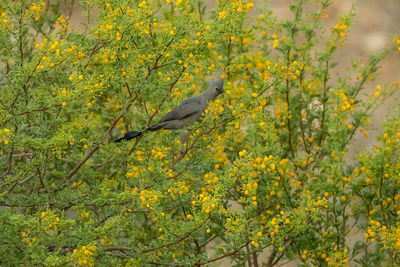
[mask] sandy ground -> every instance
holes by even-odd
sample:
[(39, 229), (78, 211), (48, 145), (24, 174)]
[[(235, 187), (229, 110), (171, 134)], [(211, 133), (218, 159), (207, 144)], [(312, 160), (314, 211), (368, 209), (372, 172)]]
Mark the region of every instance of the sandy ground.
[[(392, 39), (392, 34), (400, 31), (400, 0), (336, 0), (330, 9), (330, 17), (324, 20), (327, 25), (331, 26), (337, 23), (339, 14), (345, 13), (354, 5), (357, 7), (355, 20), (348, 35), (348, 42), (341, 48), (336, 57), (336, 61), (340, 63), (336, 69), (338, 73), (344, 73), (347, 66), (349, 66), (352, 59), (359, 59), (363, 62), (367, 62), (369, 55), (378, 51), (383, 48), (386, 44), (390, 44)], [(373, 146), (376, 142), (375, 136), (382, 133), (382, 123), (385, 119), (397, 105), (400, 92), (397, 92), (375, 111), (371, 118), (371, 124), (374, 130), (369, 130), (370, 136), (366, 138), (360, 134), (357, 134), (351, 148), (349, 155), (350, 160), (360, 152)], [(400, 55), (391, 54), (382, 64), (381, 70), (376, 82), (368, 83), (367, 90), (372, 93), (378, 83), (383, 84), (387, 82), (394, 82), (400, 80)], [(287, 6), (290, 0), (270, 0), (271, 6), (275, 11), (278, 16), (285, 17), (290, 16)], [(84, 29), (81, 23), (85, 22), (85, 18), (82, 17), (78, 9), (71, 16), (72, 25), (79, 31)], [(215, 7), (216, 1), (207, 0), (208, 7)], [(286, 267), (297, 266), (293, 261), (292, 263), (281, 265)], [(230, 266), (229, 262), (221, 262), (218, 266)], [(250, 14), (254, 16), (258, 14), (255, 8)], [(256, 0), (256, 7), (261, 2)]]

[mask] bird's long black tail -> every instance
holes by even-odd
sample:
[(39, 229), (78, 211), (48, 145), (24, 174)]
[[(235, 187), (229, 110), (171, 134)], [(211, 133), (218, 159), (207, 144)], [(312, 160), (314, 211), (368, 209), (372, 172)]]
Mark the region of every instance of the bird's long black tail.
[(119, 142), (123, 140), (127, 140), (127, 141), (138, 137), (142, 135), (142, 132), (136, 131), (130, 131), (126, 133), (125, 132), (124, 136), (116, 140), (115, 141), (115, 142)]
[(157, 123), (142, 131), (130, 131), (126, 133), (125, 134), (124, 136), (114, 141), (116, 142), (120, 142), (123, 140), (127, 140), (127, 141), (138, 137), (142, 135), (144, 132), (151, 131), (156, 131), (163, 128), (164, 124), (162, 123)]

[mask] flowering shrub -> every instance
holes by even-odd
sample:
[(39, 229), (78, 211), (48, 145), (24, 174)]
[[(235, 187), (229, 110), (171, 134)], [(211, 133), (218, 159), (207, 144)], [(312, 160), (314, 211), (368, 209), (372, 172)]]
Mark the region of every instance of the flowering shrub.
[[(354, 11), (343, 15), (328, 30), (323, 22), (332, 0), (293, 1), (289, 7), (293, 14), (289, 19), (278, 18), (267, 5), (261, 6), (255, 19), (247, 14), (255, 8), (252, 0), (220, 0), (216, 8), (208, 12), (202, 0), (81, 1), (82, 15), (87, 17), (84, 31), (78, 32), (69, 25), (70, 16), (60, 14), (60, 3), (71, 9), (68, 1), (2, 1), (0, 5), (1, 74), (0, 107), (0, 227), (0, 262), (1, 266), (32, 265), (144, 266), (148, 265), (199, 266), (228, 262), (232, 265), (275, 266), (289, 260), (305, 266), (346, 266), (351, 263), (368, 267), (383, 263), (399, 264), (400, 238), (399, 215), (400, 164), (399, 159), (400, 130), (399, 111), (387, 122), (379, 146), (360, 155), (354, 163), (346, 155), (357, 130), (367, 134), (370, 113), (398, 87), (399, 83), (380, 84), (373, 94), (365, 94), (366, 84), (375, 80), (380, 61), (400, 47), (397, 38), (381, 52), (370, 57), (368, 65), (353, 63), (342, 77), (334, 75), (335, 53), (346, 41)], [(141, 130), (155, 122), (185, 98), (202, 92), (206, 87), (205, 77), (219, 70), (223, 71), (226, 93), (210, 104), (202, 121), (193, 125), (187, 145), (179, 143), (179, 132), (165, 131), (147, 133), (134, 140), (118, 143), (112, 142), (129, 130)]]

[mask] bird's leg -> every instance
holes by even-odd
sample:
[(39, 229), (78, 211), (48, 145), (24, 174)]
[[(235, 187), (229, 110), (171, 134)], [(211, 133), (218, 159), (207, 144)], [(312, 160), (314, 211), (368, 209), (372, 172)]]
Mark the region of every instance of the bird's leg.
[(180, 152), (181, 152), (182, 155), (185, 151), (185, 146), (187, 149), (187, 143), (189, 135), (190, 134), (189, 129), (188, 129), (185, 127), (181, 130), (180, 135), (180, 139), (181, 145), (184, 147), (182, 147)]

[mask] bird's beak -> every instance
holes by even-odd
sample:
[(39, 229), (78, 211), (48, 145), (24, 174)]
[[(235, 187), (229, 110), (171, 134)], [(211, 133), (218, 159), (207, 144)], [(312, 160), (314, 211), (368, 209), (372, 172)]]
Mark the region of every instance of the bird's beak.
[(225, 92), (224, 88), (221, 88), (220, 91), (220, 93), (224, 93)]

